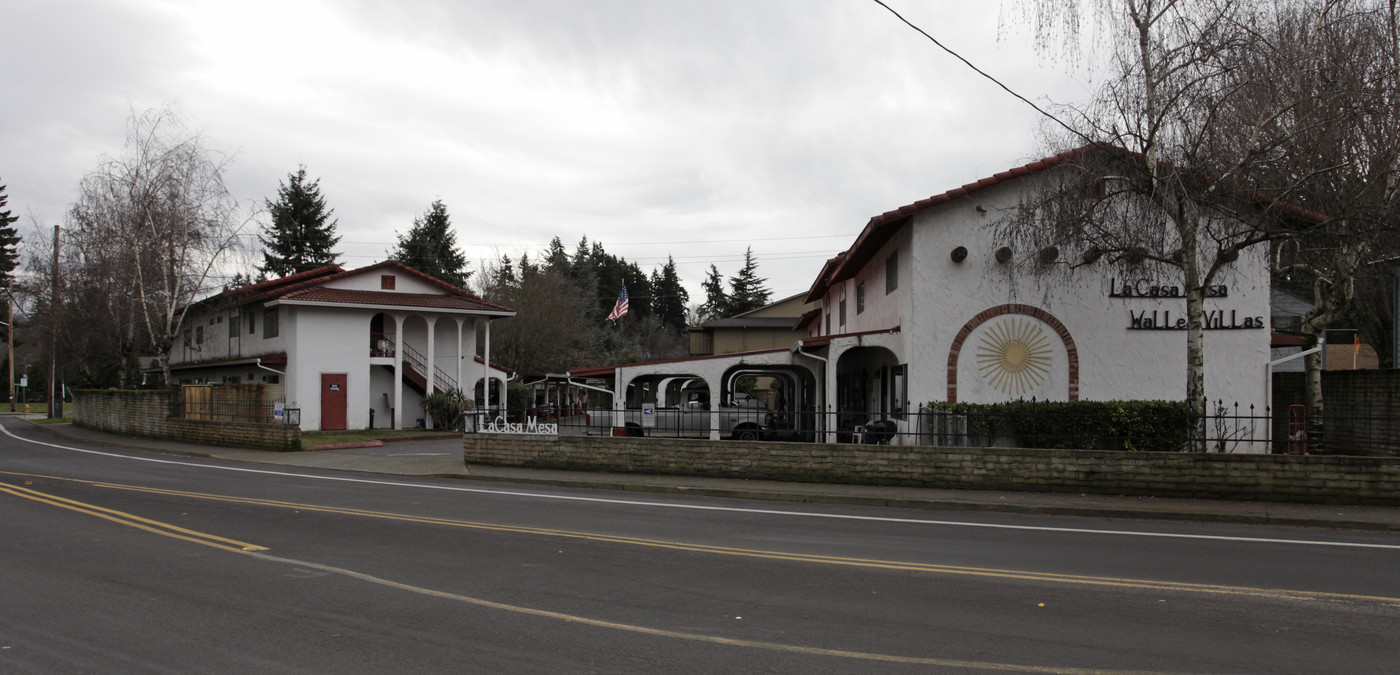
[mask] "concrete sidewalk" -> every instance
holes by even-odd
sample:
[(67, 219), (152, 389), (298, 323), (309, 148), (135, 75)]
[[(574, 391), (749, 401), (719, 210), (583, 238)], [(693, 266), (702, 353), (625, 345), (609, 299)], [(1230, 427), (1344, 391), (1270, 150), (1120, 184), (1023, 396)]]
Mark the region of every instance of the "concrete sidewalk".
[(382, 446), (286, 453), (209, 446), (105, 433), (64, 424), (32, 425), (56, 438), (128, 449), (276, 465), (340, 470), (401, 476), (446, 477), (470, 480), (793, 502), (880, 506), (957, 511), (977, 511), (1110, 518), (1147, 519), (1400, 531), (1400, 508), (1391, 507), (1296, 504), (1169, 498), (892, 487), (585, 472), (463, 465), (461, 438), (453, 436), (433, 440), (387, 443)]

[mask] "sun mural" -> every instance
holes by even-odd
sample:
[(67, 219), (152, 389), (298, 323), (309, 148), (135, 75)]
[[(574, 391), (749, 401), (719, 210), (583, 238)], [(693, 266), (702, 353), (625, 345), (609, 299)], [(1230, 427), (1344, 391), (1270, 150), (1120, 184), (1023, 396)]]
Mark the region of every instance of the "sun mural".
[(1007, 319), (990, 326), (982, 338), (977, 350), (977, 364), (983, 378), (1003, 393), (1014, 395), (1020, 395), (1038, 386), (1049, 372), (1052, 348), (1039, 323), (1028, 319)]

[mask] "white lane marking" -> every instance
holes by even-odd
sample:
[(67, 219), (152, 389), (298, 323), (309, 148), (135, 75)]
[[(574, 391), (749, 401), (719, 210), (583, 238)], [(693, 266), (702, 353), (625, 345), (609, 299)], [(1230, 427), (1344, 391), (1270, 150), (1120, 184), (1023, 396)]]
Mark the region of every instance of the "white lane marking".
[(405, 487), (445, 491), (556, 500), (703, 511), (710, 511), (825, 519), (1028, 531), (1214, 541), (1394, 550), (1400, 550), (1400, 544), (1389, 544), (1171, 533), (967, 522), (955, 521), (804, 512), (618, 499), (415, 483), (334, 476), (322, 476), (282, 471), (213, 465), (184, 461), (135, 456), (72, 447), (19, 437), (1, 423), (0, 430), (13, 439), (38, 445), (87, 454), (138, 461), (256, 474), (351, 483)]

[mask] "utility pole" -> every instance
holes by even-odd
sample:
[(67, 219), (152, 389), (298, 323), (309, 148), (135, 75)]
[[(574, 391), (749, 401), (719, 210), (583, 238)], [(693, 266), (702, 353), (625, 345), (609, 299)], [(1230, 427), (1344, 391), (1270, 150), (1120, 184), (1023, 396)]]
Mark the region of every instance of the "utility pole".
[(14, 326), (12, 297), (10, 293), (12, 281), (7, 280), (5, 291), (7, 306), (7, 338), (9, 375), (8, 380), (8, 389), (10, 409), (12, 413), (17, 411), (17, 406), (15, 394), (14, 373), (14, 353), (13, 334)]
[(49, 381), (50, 390), (48, 419), (61, 419), (63, 401), (61, 391), (61, 386), (57, 381), (57, 325), (59, 317), (59, 225), (54, 225), (54, 232), (52, 270), (52, 283), (50, 313), (50, 356)]

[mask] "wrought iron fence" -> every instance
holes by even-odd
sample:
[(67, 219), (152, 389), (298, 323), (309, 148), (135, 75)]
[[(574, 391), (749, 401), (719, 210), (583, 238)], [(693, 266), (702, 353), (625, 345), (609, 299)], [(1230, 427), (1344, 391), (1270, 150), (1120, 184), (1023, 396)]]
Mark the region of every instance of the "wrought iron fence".
[(1022, 411), (954, 412), (924, 408), (903, 415), (842, 411), (724, 411), (713, 417), (708, 410), (654, 409), (649, 419), (642, 408), (626, 410), (542, 407), (508, 413), (501, 418), (513, 423), (546, 422), (558, 425), (559, 434), (725, 439), (963, 447), (1009, 447), (1184, 452), (1400, 455), (1400, 419), (1330, 415), (1310, 426), (1290, 423), (1286, 412), (1216, 402), (1208, 406), (1203, 426), (1191, 414), (1156, 411), (1149, 414), (1135, 409), (1077, 414), (1059, 410), (1053, 414)]

